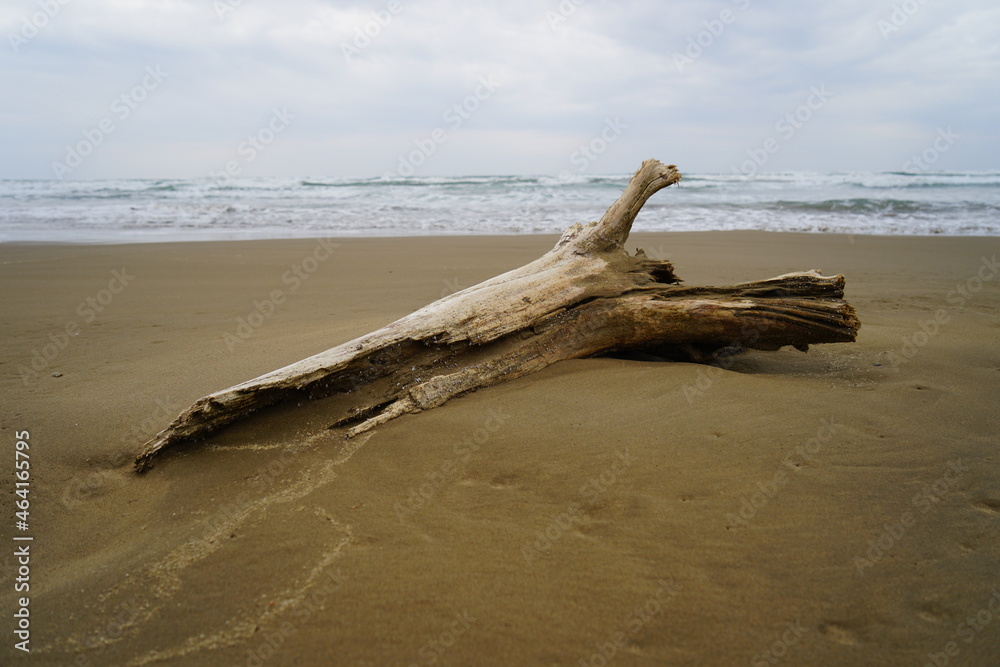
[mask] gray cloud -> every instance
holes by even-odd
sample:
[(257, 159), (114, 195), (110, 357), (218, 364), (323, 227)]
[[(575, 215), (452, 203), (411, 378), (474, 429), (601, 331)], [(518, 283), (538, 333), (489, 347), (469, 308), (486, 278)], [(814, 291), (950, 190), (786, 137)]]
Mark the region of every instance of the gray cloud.
[[(951, 127), (961, 138), (935, 169), (996, 169), (1000, 8), (985, 0), (944, 3), (890, 0), (823, 3), (737, 1), (689, 2), (559, 0), (476, 3), (436, 0), (387, 2), (177, 0), (173, 2), (92, 0), (15, 0), (0, 7), (0, 35), (7, 37), (0, 58), (5, 92), (0, 107), (0, 178), (51, 178), (56, 163), (107, 119), (114, 127), (70, 175), (74, 178), (205, 176), (224, 167), (246, 139), (265, 129), (275, 107), (294, 114), (292, 122), (245, 166), (245, 175), (379, 175), (397, 168), (400, 158), (432, 140), (434, 149), (419, 166), (417, 174), (552, 173), (569, 168), (572, 153), (599, 135), (610, 118), (628, 127), (584, 168), (591, 173), (627, 173), (644, 157), (655, 156), (694, 171), (730, 172), (772, 138), (779, 144), (761, 169), (893, 170), (932, 141), (938, 128)], [(777, 123), (807, 102), (814, 86), (833, 93), (790, 137)], [(150, 65), (168, 74), (140, 100), (125, 99), (130, 113), (122, 119), (121, 98), (140, 86)], [(487, 97), (475, 97), (483, 76), (500, 84)], [(434, 128), (445, 130), (443, 142), (431, 139)]]

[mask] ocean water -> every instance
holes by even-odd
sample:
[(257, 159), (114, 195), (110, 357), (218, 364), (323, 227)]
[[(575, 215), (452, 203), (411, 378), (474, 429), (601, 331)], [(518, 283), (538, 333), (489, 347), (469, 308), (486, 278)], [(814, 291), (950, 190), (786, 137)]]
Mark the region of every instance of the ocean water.
[[(0, 241), (128, 242), (316, 237), (559, 233), (573, 223), (597, 220), (627, 185), (629, 174), (607, 176), (575, 176), (569, 179), (541, 176), (412, 177), (403, 179), (289, 178), (238, 179), (224, 184), (209, 179), (177, 180), (134, 179), (77, 181), (0, 180)], [(787, 172), (748, 179), (734, 174), (694, 174), (656, 195), (645, 205), (632, 229), (636, 231), (754, 230), (897, 235), (1000, 235), (1000, 172), (950, 173), (821, 173)]]

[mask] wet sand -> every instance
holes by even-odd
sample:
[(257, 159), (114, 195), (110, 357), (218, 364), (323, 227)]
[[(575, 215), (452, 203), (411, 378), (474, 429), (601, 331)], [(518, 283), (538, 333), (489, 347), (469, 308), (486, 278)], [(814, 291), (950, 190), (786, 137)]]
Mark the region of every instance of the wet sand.
[[(603, 358), (572, 361), (392, 422), (345, 445), (316, 405), (288, 406), (232, 427), (202, 445), (167, 455), (145, 476), (133, 474), (130, 462), (142, 443), (195, 399), (364, 334), (446, 294), (530, 261), (553, 245), (554, 236), (264, 241), (95, 246), (1, 244), (3, 445), (10, 472), (1, 477), (9, 508), (0, 537), (30, 536), (30, 655), (14, 649), (17, 564), (9, 554), (3, 561), (3, 662), (46, 665), (604, 665), (790, 665), (991, 664), (1000, 653), (1000, 279), (996, 238), (888, 238), (739, 233), (634, 234), (628, 245), (670, 260), (688, 284), (725, 284), (814, 268), (847, 276), (847, 295), (863, 323), (857, 343), (744, 354), (723, 367)], [(30, 432), (30, 523), (27, 532), (14, 528), (14, 451), (18, 431)]]

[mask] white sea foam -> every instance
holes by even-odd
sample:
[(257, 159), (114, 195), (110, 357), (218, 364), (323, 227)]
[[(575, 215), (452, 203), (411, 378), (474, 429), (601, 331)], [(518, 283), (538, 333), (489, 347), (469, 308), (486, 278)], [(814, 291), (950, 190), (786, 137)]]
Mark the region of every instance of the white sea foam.
[[(236, 179), (224, 186), (209, 179), (179, 180), (128, 179), (95, 181), (0, 181), (0, 241), (28, 240), (94, 242), (303, 237), (308, 236), (405, 236), (410, 235), (559, 233), (570, 224), (597, 219), (628, 182), (628, 175), (575, 175), (569, 176), (497, 176), (382, 178), (274, 178)], [(694, 174), (648, 203), (635, 223), (636, 231), (693, 231), (741, 229), (862, 234), (1000, 235), (1000, 173), (836, 173), (784, 172), (747, 179), (737, 174)]]

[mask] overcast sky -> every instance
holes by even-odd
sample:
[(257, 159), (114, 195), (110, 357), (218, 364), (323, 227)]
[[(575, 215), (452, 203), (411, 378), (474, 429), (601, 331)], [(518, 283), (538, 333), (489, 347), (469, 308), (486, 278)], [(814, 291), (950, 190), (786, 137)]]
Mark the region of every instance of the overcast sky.
[[(0, 51), (0, 178), (198, 178), (232, 168), (242, 176), (343, 176), (495, 174), (629, 173), (647, 156), (674, 163), (687, 172), (736, 172), (756, 162), (757, 171), (994, 170), (1000, 166), (1000, 7), (995, 0), (839, 0), (833, 3), (786, 0), (667, 1), (663, 0), (508, 0), (501, 2), (418, 0), (351, 2), (315, 0), (2, 0), (0, 20), (4, 42)], [(906, 162), (915, 155), (935, 158), (927, 164)]]

